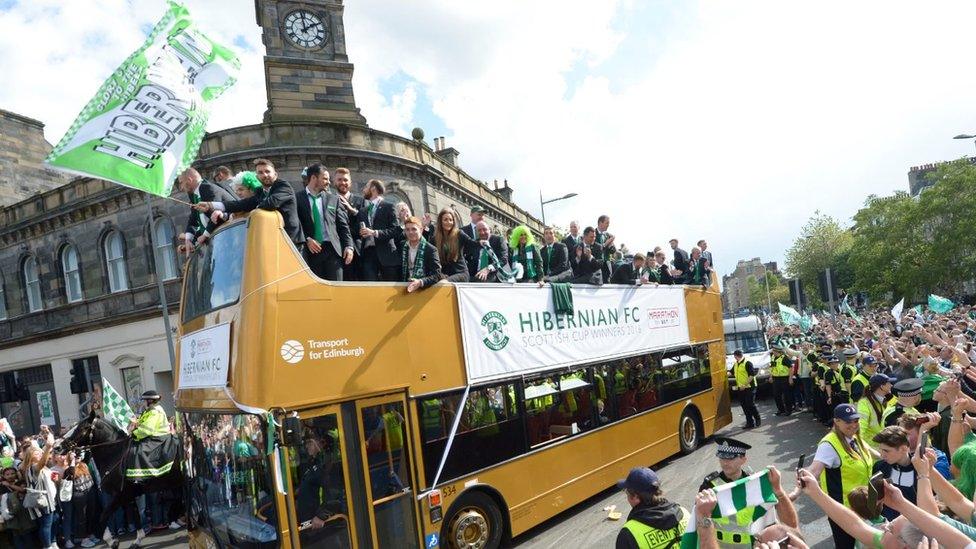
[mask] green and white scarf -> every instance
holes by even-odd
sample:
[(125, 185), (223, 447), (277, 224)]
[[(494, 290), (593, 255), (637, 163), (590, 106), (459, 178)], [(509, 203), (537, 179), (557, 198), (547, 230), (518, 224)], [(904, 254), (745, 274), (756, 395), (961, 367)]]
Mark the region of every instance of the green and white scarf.
[(413, 269), (409, 268), (409, 253), (410, 247), (409, 242), (405, 243), (402, 252), (402, 277), (404, 281), (408, 281), (412, 279), (421, 279), (424, 275), (424, 256), (427, 246), (427, 242), (425, 238), (421, 237), (415, 258)]
[[(535, 260), (535, 256), (538, 252), (535, 246), (531, 245), (527, 245), (523, 246), (520, 246), (518, 255), (521, 263), (524, 265), (525, 273), (524, 278), (534, 280), (536, 276), (535, 265), (534, 267)], [(532, 254), (530, 259), (530, 253)]]

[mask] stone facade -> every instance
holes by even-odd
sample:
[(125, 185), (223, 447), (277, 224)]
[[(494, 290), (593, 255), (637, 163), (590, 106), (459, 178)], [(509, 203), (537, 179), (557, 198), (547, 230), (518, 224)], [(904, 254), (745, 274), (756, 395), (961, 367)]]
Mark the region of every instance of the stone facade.
[(6, 206), (27, 198), (37, 192), (59, 186), (67, 182), (68, 178), (59, 172), (44, 167), (42, 161), (52, 149), (52, 145), (45, 140), (43, 133), (43, 124), (36, 120), (0, 109), (0, 206)]
[(728, 313), (733, 313), (750, 306), (750, 298), (748, 280), (751, 276), (761, 281), (767, 271), (776, 275), (780, 274), (776, 262), (764, 263), (757, 257), (749, 260), (739, 260), (735, 269), (731, 274), (723, 276), (722, 283), (722, 297), (724, 310)]

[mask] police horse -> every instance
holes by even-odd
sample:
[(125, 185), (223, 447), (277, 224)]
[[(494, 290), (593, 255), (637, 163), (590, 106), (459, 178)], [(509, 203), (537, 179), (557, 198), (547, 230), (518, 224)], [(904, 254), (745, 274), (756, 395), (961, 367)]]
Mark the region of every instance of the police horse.
[[(98, 521), (98, 531), (103, 532), (103, 540), (114, 549), (119, 546), (119, 540), (115, 539), (107, 526), (108, 519), (119, 509), (123, 508), (132, 502), (140, 495), (174, 489), (181, 489), (184, 482), (184, 475), (180, 460), (182, 449), (177, 438), (176, 459), (169, 471), (159, 476), (148, 477), (137, 482), (128, 479), (126, 474), (129, 452), (134, 442), (131, 436), (97, 414), (93, 411), (65, 434), (58, 448), (61, 451), (90, 451), (101, 476), (101, 489), (112, 497), (109, 502), (103, 509)], [(136, 512), (137, 539), (131, 547), (139, 547), (145, 535), (140, 514)]]

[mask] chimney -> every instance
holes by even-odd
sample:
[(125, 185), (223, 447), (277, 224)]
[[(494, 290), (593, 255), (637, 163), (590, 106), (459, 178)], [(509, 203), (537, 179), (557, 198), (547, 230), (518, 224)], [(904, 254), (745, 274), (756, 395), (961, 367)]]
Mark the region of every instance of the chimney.
[(495, 193), (501, 197), (508, 202), (512, 202), (512, 197), (513, 191), (508, 184), (507, 179), (505, 179), (501, 188), (498, 188), (497, 181), (495, 179)]
[(435, 153), (445, 162), (453, 167), (458, 167), (457, 161), (460, 154), (457, 150), (452, 147), (446, 147), (446, 137), (440, 137), (435, 140)]

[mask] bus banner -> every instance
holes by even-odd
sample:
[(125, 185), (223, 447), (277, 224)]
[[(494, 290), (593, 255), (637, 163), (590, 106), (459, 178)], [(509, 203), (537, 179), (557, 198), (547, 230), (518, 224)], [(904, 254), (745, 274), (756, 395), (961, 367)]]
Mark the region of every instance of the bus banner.
[(467, 375), (469, 384), (520, 374), (524, 374), (674, 347), (689, 344), (690, 340), (683, 287), (666, 286), (621, 288), (572, 287), (573, 313), (554, 313), (552, 292), (532, 285), (495, 285), (459, 284), (457, 289)]

